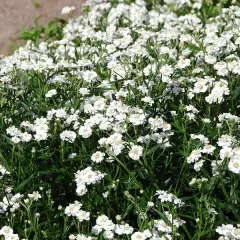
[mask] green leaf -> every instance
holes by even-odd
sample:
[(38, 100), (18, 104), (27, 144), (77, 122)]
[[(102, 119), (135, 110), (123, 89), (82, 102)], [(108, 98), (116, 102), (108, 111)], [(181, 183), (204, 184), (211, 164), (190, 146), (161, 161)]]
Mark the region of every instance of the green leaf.
[(1, 151), (0, 152), (0, 160), (4, 167), (8, 172), (11, 172), (10, 168), (8, 164)]
[(21, 191), (24, 187), (25, 186), (33, 179), (36, 174), (37, 173), (33, 173), (32, 175), (25, 180), (17, 187), (16, 192)]

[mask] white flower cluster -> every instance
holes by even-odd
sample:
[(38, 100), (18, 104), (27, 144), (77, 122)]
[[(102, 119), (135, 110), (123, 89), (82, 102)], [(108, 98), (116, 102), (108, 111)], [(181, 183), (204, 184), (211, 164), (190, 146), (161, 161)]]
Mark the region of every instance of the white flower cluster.
[(226, 80), (222, 79), (220, 81), (216, 82), (214, 82), (213, 88), (210, 94), (205, 98), (206, 100), (209, 104), (216, 103), (220, 103), (224, 100), (224, 96), (227, 95), (229, 95), (230, 91), (228, 87), (228, 82)]
[(218, 118), (221, 124), (222, 123), (225, 121), (229, 123), (239, 123), (240, 121), (240, 117), (237, 116), (230, 113), (222, 113), (224, 114), (220, 114), (218, 117)]
[(156, 194), (162, 203), (166, 202), (170, 202), (171, 203), (175, 206), (178, 207), (182, 207), (184, 204), (181, 199), (177, 198), (174, 194), (166, 192), (167, 191), (162, 190), (158, 190), (157, 189)]
[[(80, 124), (77, 122), (78, 118), (79, 111), (75, 111), (74, 113), (72, 109), (68, 115), (66, 111), (64, 108), (62, 108), (57, 110), (53, 109), (48, 111), (47, 114), (47, 118), (43, 117), (37, 118), (35, 119), (33, 124), (28, 121), (23, 121), (20, 126), (26, 130), (22, 134), (21, 130), (20, 130), (13, 126), (12, 126), (6, 129), (7, 133), (8, 134), (12, 137), (11, 140), (15, 143), (24, 142), (28, 142), (32, 140), (40, 141), (47, 140), (50, 135), (49, 130), (50, 132), (50, 122), (55, 116), (56, 120), (63, 120), (63, 126), (68, 126), (71, 124), (75, 125), (74, 130)], [(72, 143), (74, 142), (76, 137), (76, 133), (73, 131), (64, 130), (60, 135), (60, 138), (65, 141)]]
[(0, 203), (0, 213), (2, 214), (6, 213), (7, 209), (8, 210), (13, 213), (14, 212), (18, 209), (19, 209), (21, 205), (20, 204), (21, 198), (23, 198), (23, 195), (22, 195), (18, 193), (14, 195), (12, 193), (8, 193), (7, 196), (3, 197), (3, 199)]
[(62, 8), (61, 13), (63, 15), (69, 15), (73, 13), (76, 9), (76, 7), (74, 6), (69, 7), (71, 6), (64, 6), (66, 7)]
[(72, 131), (64, 130), (66, 131), (63, 131), (60, 135), (60, 139), (64, 141), (66, 141), (72, 143), (75, 141), (76, 137), (76, 133)]
[(73, 203), (68, 205), (65, 209), (65, 214), (68, 216), (72, 216), (77, 218), (79, 222), (81, 222), (85, 220), (85, 221), (89, 221), (90, 219), (90, 212), (88, 212), (81, 210), (82, 204), (77, 201), (76, 201)]
[(96, 225), (92, 227), (92, 233), (93, 233), (98, 236), (102, 231), (105, 239), (114, 239), (114, 234), (116, 234), (120, 236), (123, 235), (128, 235), (132, 234), (133, 230), (133, 228), (126, 223), (118, 224), (114, 224), (106, 215), (102, 215), (98, 217), (96, 221)]
[(137, 239), (141, 240), (150, 239), (148, 238), (153, 239), (149, 237), (152, 237), (152, 234), (149, 229), (147, 229), (142, 232), (134, 232), (131, 236), (131, 240), (139, 240)]
[(235, 240), (240, 239), (240, 226), (235, 227), (231, 224), (222, 224), (222, 226), (218, 226), (216, 229), (216, 232), (220, 235), (222, 236), (217, 239), (221, 240)]
[(22, 132), (15, 127), (13, 126), (10, 127), (6, 129), (8, 135), (9, 134), (11, 136), (11, 140), (15, 143), (19, 143), (20, 141), (24, 142), (28, 142), (32, 139), (32, 135), (27, 133), (27, 132), (22, 133)]
[(42, 198), (41, 194), (37, 191), (34, 191), (33, 193), (26, 195), (29, 197), (24, 198), (24, 195), (19, 193), (18, 193), (14, 195), (11, 193), (11, 189), (8, 188), (4, 191), (7, 191), (7, 193), (5, 197), (4, 196), (2, 200), (0, 203), (0, 214), (5, 214), (8, 210), (12, 213), (13, 213), (21, 207), (21, 203), (29, 204), (30, 202), (37, 201), (41, 198)]
[(200, 148), (194, 149), (191, 153), (187, 158), (187, 163), (193, 163), (194, 165), (194, 170), (198, 172), (199, 171), (200, 171), (205, 161), (203, 154), (210, 155), (210, 156), (213, 155), (216, 148), (215, 146), (211, 145), (209, 139), (203, 135), (201, 134), (195, 135), (197, 134), (191, 134), (191, 140), (199, 140), (202, 146)]
[(0, 230), (0, 236), (3, 236), (5, 240), (18, 240), (20, 239), (18, 235), (13, 233), (13, 229), (11, 227), (7, 226), (3, 226)]
[[(93, 97), (87, 98), (82, 106), (84, 112), (92, 115), (86, 119), (84, 125), (79, 126), (79, 118), (80, 110), (74, 111), (71, 109), (69, 114), (64, 108), (60, 109), (53, 109), (47, 112), (47, 118), (42, 117), (35, 120), (33, 125), (27, 121), (22, 122), (21, 126), (27, 131), (22, 134), (20, 130), (13, 126), (7, 129), (7, 133), (11, 136), (14, 143), (24, 142), (28, 142), (33, 139), (37, 141), (46, 140), (51, 135), (50, 130), (52, 127), (50, 122), (55, 118), (55, 121), (59, 120), (63, 121), (62, 126), (63, 127), (73, 126), (73, 130), (78, 130), (78, 134), (83, 138), (89, 138), (97, 127), (102, 131), (113, 132), (108, 138), (101, 138), (99, 142), (101, 146), (105, 146), (109, 155), (115, 156), (120, 154), (125, 148), (122, 134), (118, 132), (126, 132), (127, 120), (134, 126), (142, 125), (145, 124), (146, 116), (140, 108), (132, 108), (124, 104), (120, 101), (113, 101), (107, 106), (106, 101), (103, 97)], [(139, 142), (145, 142), (151, 140), (162, 144), (162, 148), (170, 147), (169, 138), (173, 133), (171, 131), (171, 125), (164, 121), (162, 117), (158, 116), (148, 120), (150, 127), (153, 131), (150, 138), (147, 135), (141, 139), (139, 137)], [(74, 131), (69, 130), (65, 130), (60, 133), (60, 139), (71, 143), (75, 142), (77, 135)], [(137, 160), (142, 154), (143, 146), (132, 146), (132, 147), (129, 153), (130, 158)], [(139, 153), (135, 156), (132, 155), (137, 148)], [(34, 136), (32, 136), (31, 132), (35, 132)], [(158, 133), (160, 129), (162, 132)], [(128, 120), (128, 115), (130, 116)]]
[[(222, 134), (218, 139), (217, 144), (219, 148), (219, 154), (220, 160), (212, 160), (211, 167), (212, 165), (212, 172), (214, 176), (219, 174), (218, 170), (224, 162), (224, 161), (228, 160), (228, 168), (232, 173), (240, 174), (240, 148), (238, 145), (235, 137), (226, 134)], [(195, 171), (200, 171), (200, 170), (204, 163), (206, 158), (202, 154), (212, 155), (217, 148), (209, 143), (209, 139), (202, 135), (197, 135), (191, 134), (191, 139), (194, 140), (199, 139), (203, 147), (196, 149), (195, 148), (187, 158), (187, 163), (194, 163), (194, 167)], [(230, 114), (221, 114), (219, 117), (220, 122), (226, 121), (229, 123), (235, 123), (239, 121), (238, 117)]]
[(131, 240), (139, 240), (137, 239), (146, 240), (146, 239), (153, 240), (164, 240), (166, 239), (171, 240), (173, 239), (172, 234), (174, 229), (175, 232), (176, 230), (177, 229), (185, 223), (185, 221), (180, 219), (181, 218), (174, 218), (172, 214), (167, 211), (166, 211), (163, 213), (166, 219), (165, 220), (161, 219), (157, 220), (153, 220), (153, 225), (151, 230), (147, 229), (142, 232), (136, 232), (131, 235)]
[(231, 155), (230, 158), (228, 165), (229, 170), (234, 173), (236, 174), (240, 174), (240, 147), (235, 147), (237, 148), (233, 148), (231, 154), (227, 154), (230, 155)]
[(167, 239), (172, 239), (172, 236), (173, 226), (175, 229), (178, 228), (185, 223), (185, 221), (180, 219), (181, 218), (174, 218), (172, 214), (167, 211), (165, 211), (164, 214), (167, 220), (167, 222), (161, 219), (159, 220), (154, 220), (154, 224), (152, 232), (153, 234), (152, 238), (150, 238), (151, 240), (162, 239), (160, 240)]
[(87, 236), (83, 234), (79, 234), (75, 235), (71, 234), (69, 237), (69, 240), (92, 240), (93, 238), (89, 236)]
[(56, 89), (52, 89), (48, 91), (45, 95), (46, 98), (50, 98), (57, 94), (57, 90)]
[(95, 184), (100, 181), (100, 180), (104, 178), (105, 174), (104, 174), (99, 171), (93, 171), (91, 167), (88, 167), (80, 171), (79, 169), (75, 174), (75, 179), (77, 186), (77, 187), (76, 191), (79, 196), (82, 196), (87, 193), (88, 190), (87, 187), (89, 185)]
[(0, 172), (1, 176), (0, 174), (0, 180), (4, 175), (8, 175), (11, 173), (8, 171), (7, 170), (1, 163), (0, 165)]
[[(36, 201), (37, 201), (41, 198), (42, 198), (41, 194), (37, 191), (35, 191), (31, 194), (28, 194), (29, 200)], [(25, 203), (28, 199), (24, 199)]]

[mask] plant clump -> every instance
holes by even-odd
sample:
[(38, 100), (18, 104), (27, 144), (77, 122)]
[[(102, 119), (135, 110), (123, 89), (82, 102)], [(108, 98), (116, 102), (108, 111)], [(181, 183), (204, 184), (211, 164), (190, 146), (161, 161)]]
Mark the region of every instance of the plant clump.
[[(201, 0), (166, 0), (162, 1), (148, 0), (88, 0), (82, 16), (69, 19), (59, 36), (64, 36), (59, 40), (29, 41), (11, 56), (2, 58), (0, 64), (0, 238), (8, 240), (55, 239), (85, 240), (98, 239), (163, 240), (178, 239), (208, 239), (231, 240), (240, 239), (240, 177), (240, 110), (240, 8), (236, 2), (213, 2)], [(62, 13), (70, 15), (76, 8), (65, 8)]]

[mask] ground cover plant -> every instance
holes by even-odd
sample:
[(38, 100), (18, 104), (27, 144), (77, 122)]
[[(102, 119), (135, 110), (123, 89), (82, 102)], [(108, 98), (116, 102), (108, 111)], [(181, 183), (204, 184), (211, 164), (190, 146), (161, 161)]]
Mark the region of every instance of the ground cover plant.
[[(161, 2), (153, 0), (135, 0), (109, 1), (89, 0), (81, 17), (69, 19), (63, 30), (63, 39), (53, 38), (40, 42), (40, 34), (36, 39), (33, 33), (26, 46), (18, 49), (13, 55), (0, 59), (0, 239), (68, 239), (72, 240), (109, 239), (153, 240), (178, 239), (217, 239), (226, 240), (240, 239), (240, 192), (239, 188), (240, 160), (239, 128), (240, 88), (240, 9), (235, 2), (221, 2), (178, 0), (168, 0)], [(65, 8), (66, 13), (71, 12), (71, 8)], [(57, 29), (58, 36), (62, 35)]]

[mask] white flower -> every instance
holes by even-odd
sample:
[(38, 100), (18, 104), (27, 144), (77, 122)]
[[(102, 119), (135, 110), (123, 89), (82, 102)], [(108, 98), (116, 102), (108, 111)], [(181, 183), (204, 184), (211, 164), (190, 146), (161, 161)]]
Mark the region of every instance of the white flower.
[(39, 131), (40, 132), (46, 132), (47, 133), (49, 129), (49, 126), (46, 124), (40, 124), (42, 125), (38, 124), (40, 125), (35, 125), (33, 126), (33, 130), (37, 132)]
[(199, 161), (195, 162), (194, 167), (195, 171), (198, 171), (196, 172), (200, 171), (201, 167), (203, 166), (204, 160), (200, 159), (202, 160), (197, 160)]
[(42, 117), (40, 118), (35, 119), (34, 123), (36, 127), (37, 126), (41, 126), (46, 124), (47, 123), (47, 119)]
[(152, 71), (153, 75), (156, 71), (156, 64), (152, 64), (154, 65), (149, 64), (148, 66), (144, 68), (143, 72), (145, 76), (149, 76)]
[(13, 229), (8, 226), (3, 226), (0, 231), (0, 235), (6, 236), (7, 235), (13, 234)]
[(78, 234), (76, 237), (76, 240), (92, 240), (93, 238), (92, 237), (88, 237), (88, 236), (82, 234)]
[(77, 201), (73, 202), (75, 203), (70, 204), (66, 207), (65, 211), (64, 211), (67, 216), (76, 216), (76, 215), (82, 206), (82, 204)]
[(38, 141), (45, 140), (49, 137), (48, 136), (47, 132), (43, 131), (37, 131), (35, 135), (34, 136), (35, 140)]
[(144, 123), (145, 121), (145, 115), (143, 114), (139, 114), (138, 113), (130, 115), (129, 120), (133, 125), (140, 125)]
[(81, 126), (78, 133), (80, 133), (78, 134), (84, 138), (87, 138), (91, 136), (92, 134), (92, 130), (90, 126), (86, 125), (82, 126)]
[(76, 216), (79, 222), (81, 222), (85, 220), (85, 221), (89, 221), (90, 219), (90, 212), (82, 211), (84, 210), (79, 210), (76, 214)]
[(131, 235), (131, 240), (145, 240), (147, 238), (145, 234), (141, 232), (136, 232)]
[(217, 146), (224, 147), (231, 147), (231, 146), (235, 139), (236, 138), (228, 135), (222, 135), (218, 140), (217, 144), (219, 145)]
[(208, 208), (208, 212), (207, 210), (208, 214), (212, 214), (217, 215), (218, 214), (216, 210), (214, 208), (210, 208), (209, 210)]
[(100, 99), (100, 100), (95, 101), (93, 108), (95, 111), (100, 111), (105, 109), (106, 103), (105, 105), (105, 100), (104, 99)]
[(22, 141), (21, 140), (19, 137), (14, 136), (14, 137), (11, 138), (11, 141), (16, 144)]
[(97, 73), (96, 72), (87, 70), (87, 71), (84, 72), (82, 77), (84, 81), (88, 82), (89, 83), (97, 81), (98, 77)]
[(73, 13), (76, 9), (76, 7), (74, 6), (69, 7), (71, 6), (66, 6), (62, 8), (61, 13), (63, 15), (69, 15)]
[(79, 93), (83, 96), (87, 95), (91, 92), (86, 88), (80, 88), (79, 91)]
[(55, 116), (58, 118), (66, 118), (67, 114), (65, 109), (63, 108), (55, 110)]
[(152, 234), (149, 229), (147, 229), (143, 231), (144, 235), (148, 238), (149, 238), (153, 235)]
[(104, 158), (105, 155), (106, 154), (99, 151), (98, 151), (96, 152), (93, 154), (92, 153), (91, 159), (93, 162), (98, 163), (102, 162)]
[(104, 231), (104, 239), (113, 239), (114, 237), (114, 233), (111, 231)]
[(69, 234), (69, 240), (75, 240), (76, 239), (76, 235), (75, 237), (72, 233), (70, 236)]
[(233, 154), (233, 149), (230, 147), (223, 147), (220, 151), (220, 156), (221, 160), (224, 160), (226, 158), (230, 158)]
[(79, 196), (81, 196), (85, 195), (88, 191), (86, 186), (83, 182), (83, 184), (79, 183), (77, 183), (77, 187), (76, 192)]
[(96, 221), (96, 225), (92, 228), (92, 232), (96, 235), (100, 235), (99, 234), (102, 230), (107, 231), (107, 236), (104, 236), (108, 238), (109, 237), (113, 237), (113, 235), (109, 232), (113, 232), (114, 228), (115, 228), (115, 224), (105, 215), (102, 215), (98, 217)]
[(103, 196), (103, 198), (107, 198), (109, 194), (109, 192), (107, 191), (102, 194)]
[(122, 38), (116, 39), (114, 39), (113, 44), (117, 47), (122, 48), (126, 48), (132, 41), (132, 37), (130, 35), (126, 35)]
[(19, 240), (19, 236), (16, 234), (10, 234), (5, 236), (5, 240)]
[(103, 230), (101, 226), (100, 226), (97, 225), (93, 226), (91, 231), (92, 231), (93, 234), (98, 235), (103, 231), (101, 230)]
[(162, 130), (165, 131), (171, 130), (171, 125), (165, 122), (161, 125)]
[(17, 136), (21, 134), (21, 131), (16, 128), (15, 126), (12, 126), (6, 129), (7, 134), (13, 137), (13, 136)]
[(215, 56), (211, 55), (206, 55), (205, 58), (205, 62), (210, 63), (208, 64), (212, 64), (216, 63), (217, 60)]
[(129, 157), (134, 160), (139, 160), (143, 153), (143, 147), (142, 147), (138, 145), (133, 145), (131, 148), (130, 152), (129, 150)]
[(169, 65), (165, 65), (160, 68), (160, 73), (165, 76), (169, 76), (172, 75), (173, 71), (173, 68)]
[(152, 130), (155, 131), (160, 128), (162, 128), (163, 124), (165, 123), (163, 119), (160, 117), (157, 117), (153, 118), (149, 118), (149, 120), (148, 120)]
[(190, 66), (191, 62), (190, 59), (188, 59), (180, 58), (178, 62), (177, 61), (177, 66), (179, 69), (183, 69), (189, 66)]
[(50, 98), (55, 95), (57, 94), (57, 93), (56, 89), (51, 89), (53, 90), (49, 90), (45, 95), (46, 98)]
[(63, 131), (60, 135), (60, 139), (64, 141), (66, 141), (72, 143), (75, 141), (76, 137), (76, 133), (72, 131), (64, 130), (66, 131)]
[(116, 215), (116, 217), (115, 217), (117, 221), (119, 221), (123, 218), (122, 217), (121, 215)]
[(159, 198), (161, 202), (168, 202), (172, 203), (177, 206), (180, 207), (184, 205), (184, 201), (183, 203), (182, 200), (176, 197), (174, 194), (166, 192), (167, 191), (161, 190), (157, 190), (156, 193), (157, 196), (158, 194), (158, 200)]
[(39, 48), (42, 52), (46, 52), (48, 48), (48, 43), (44, 42), (42, 42), (39, 44)]
[(229, 237), (229, 239), (234, 239), (233, 235), (232, 235), (235, 229), (236, 231), (236, 229), (233, 225), (229, 224), (225, 225), (226, 224), (222, 224), (222, 226), (218, 226), (216, 229), (216, 232), (220, 234), (221, 235), (226, 236), (224, 237)]
[(151, 106), (152, 106), (154, 102), (151, 97), (147, 96), (143, 98), (142, 97), (142, 101), (149, 104)]
[(71, 153), (68, 157), (68, 158), (72, 159), (78, 154), (76, 153)]
[[(10, 172), (6, 170), (4, 166), (3, 165), (2, 166), (0, 162), (0, 174), (5, 175), (6, 173), (6, 175), (10, 174)], [(1, 180), (1, 176), (0, 178)], [(10, 187), (10, 189), (11, 189), (11, 188)]]
[(230, 91), (228, 87), (228, 82), (225, 80), (221, 79), (220, 81), (214, 83), (214, 86), (211, 92), (205, 99), (209, 104), (216, 103), (220, 103), (224, 101), (224, 97), (225, 95), (229, 95)]
[(226, 76), (228, 73), (227, 64), (225, 62), (221, 61), (222, 62), (218, 62), (214, 64), (214, 69), (217, 70), (217, 74), (220, 76)]
[(21, 132), (20, 137), (22, 142), (27, 142), (31, 141), (32, 137), (32, 135), (26, 132), (22, 133)]
[(196, 149), (192, 151), (189, 157), (187, 157), (187, 163), (193, 163), (197, 161), (202, 155), (201, 153), (202, 149)]
[(193, 92), (196, 93), (203, 93), (207, 91), (208, 89), (208, 81), (205, 79), (201, 79), (203, 78), (199, 79), (195, 82)]
[(28, 197), (34, 201), (36, 201), (41, 198), (42, 198), (41, 193), (40, 195), (38, 191), (34, 191), (32, 194), (28, 194)]
[(216, 148), (216, 147), (209, 144), (206, 144), (201, 151), (202, 153), (213, 154), (213, 153)]
[(240, 174), (240, 158), (238, 157), (233, 157), (229, 162), (228, 167), (231, 172), (238, 174)]
[(202, 121), (207, 124), (211, 123), (211, 120), (207, 118), (202, 118)]
[(150, 201), (147, 202), (147, 207), (150, 208), (154, 207), (154, 203)]

